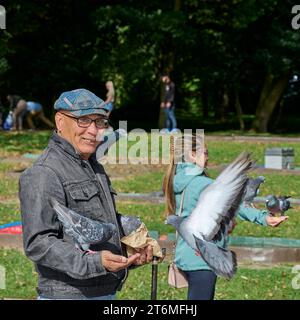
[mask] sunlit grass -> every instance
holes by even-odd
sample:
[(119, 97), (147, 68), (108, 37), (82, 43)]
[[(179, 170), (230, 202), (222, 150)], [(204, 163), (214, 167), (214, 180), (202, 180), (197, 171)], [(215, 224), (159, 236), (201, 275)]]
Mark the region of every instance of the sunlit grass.
[[(292, 281), (296, 274), (292, 272), (292, 265), (282, 265), (272, 267), (255, 269), (255, 267), (248, 268), (242, 267), (238, 268), (238, 272), (233, 279), (229, 281), (219, 278), (217, 282), (215, 299), (220, 300), (272, 300), (299, 299), (299, 290), (293, 289), (292, 285)], [(35, 289), (37, 285), (37, 275), (34, 269), (33, 263), (20, 252), (15, 250), (6, 250), (0, 249), (0, 266), (5, 267), (6, 288), (0, 290), (0, 299), (6, 298), (23, 299), (35, 299), (37, 294)], [(129, 276), (122, 290), (116, 294), (119, 300), (149, 300), (151, 296), (151, 265), (146, 265), (130, 271)], [(187, 289), (177, 289), (170, 287), (167, 283), (167, 262), (162, 262), (158, 267), (157, 298), (160, 300), (182, 300), (186, 299)]]

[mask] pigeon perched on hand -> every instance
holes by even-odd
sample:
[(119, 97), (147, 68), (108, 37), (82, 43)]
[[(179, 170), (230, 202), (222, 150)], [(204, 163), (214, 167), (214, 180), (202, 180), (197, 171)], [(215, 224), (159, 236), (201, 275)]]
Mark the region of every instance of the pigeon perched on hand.
[(191, 248), (200, 253), (202, 257), (215, 273), (228, 279), (233, 277), (236, 271), (237, 264), (235, 252), (217, 246), (216, 241), (219, 233), (222, 232), (226, 235), (229, 231), (235, 218), (244, 193), (245, 187), (248, 179), (246, 174), (253, 168), (254, 163), (251, 159), (249, 153), (243, 153), (225, 169), (221, 173), (214, 182), (205, 188), (201, 193), (196, 206), (188, 218), (184, 218), (174, 215), (168, 216), (166, 223), (173, 225), (181, 236)]
[(248, 206), (253, 206), (253, 202), (255, 197), (258, 196), (259, 192), (260, 185), (266, 181), (265, 177), (261, 176), (256, 177), (258, 178), (249, 178), (247, 183), (246, 186), (244, 195), (243, 200), (245, 205)]
[(99, 145), (97, 148), (96, 153), (96, 159), (100, 159), (107, 153), (109, 148), (116, 142), (121, 138), (127, 136), (127, 134), (126, 130), (122, 129), (117, 129), (117, 130), (112, 132), (108, 135), (103, 136), (103, 140)]
[(291, 208), (289, 199), (288, 201), (287, 199), (291, 197), (289, 196), (281, 196), (277, 198), (277, 197), (273, 195), (269, 195), (266, 200), (266, 208), (269, 210), (270, 214), (274, 216), (276, 213), (280, 213), (281, 216), (284, 216), (286, 211)]
[(111, 223), (104, 223), (97, 221), (91, 219), (83, 216), (68, 208), (62, 205), (56, 200), (52, 198), (50, 203), (57, 214), (58, 218), (62, 223), (66, 234), (71, 235), (75, 243), (75, 248), (80, 248), (84, 251), (92, 252), (94, 251), (89, 250), (90, 245), (95, 244), (100, 244), (105, 242), (109, 240), (113, 235), (117, 233), (117, 229), (115, 225)]

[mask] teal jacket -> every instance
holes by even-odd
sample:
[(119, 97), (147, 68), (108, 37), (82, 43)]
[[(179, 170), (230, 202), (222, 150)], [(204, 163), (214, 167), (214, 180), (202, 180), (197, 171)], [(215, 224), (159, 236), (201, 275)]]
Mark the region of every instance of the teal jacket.
[[(176, 169), (174, 179), (174, 188), (176, 207), (176, 214), (179, 214), (181, 199), (184, 188), (185, 190), (182, 211), (180, 215), (184, 218), (190, 215), (190, 214), (195, 207), (201, 193), (203, 189), (213, 182), (214, 180), (206, 176), (201, 168), (195, 164), (191, 163), (178, 163)], [(187, 243), (178, 235), (175, 253), (175, 264), (181, 269), (186, 271), (203, 270), (210, 270), (209, 266), (206, 263), (200, 256), (196, 256), (195, 251), (187, 245)], [(248, 221), (265, 226), (267, 225), (266, 221), (267, 211), (263, 211), (253, 208), (246, 207), (241, 205), (238, 212), (238, 217), (243, 220)], [(219, 246), (224, 247), (226, 246), (228, 236), (223, 235), (222, 239), (218, 243)]]

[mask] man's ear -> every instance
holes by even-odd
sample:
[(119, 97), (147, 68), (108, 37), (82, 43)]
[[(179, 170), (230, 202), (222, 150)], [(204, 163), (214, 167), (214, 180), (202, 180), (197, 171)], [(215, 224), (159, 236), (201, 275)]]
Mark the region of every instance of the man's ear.
[(61, 132), (63, 127), (64, 120), (63, 115), (59, 112), (58, 111), (55, 115), (55, 121), (56, 127), (58, 132)]

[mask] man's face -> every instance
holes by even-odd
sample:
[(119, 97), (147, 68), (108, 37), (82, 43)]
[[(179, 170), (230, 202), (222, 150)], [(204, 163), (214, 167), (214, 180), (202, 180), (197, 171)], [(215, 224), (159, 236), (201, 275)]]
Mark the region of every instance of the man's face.
[[(100, 142), (100, 139), (104, 132), (106, 128), (98, 129), (93, 121), (86, 129), (78, 126), (76, 118), (71, 118), (72, 114), (68, 113), (58, 112), (55, 117), (56, 124), (58, 131), (59, 135), (61, 136), (73, 145), (73, 146), (82, 157), (82, 158), (86, 160), (95, 152), (97, 147)], [(92, 114), (87, 116), (81, 117), (82, 118), (89, 118), (93, 120), (104, 117), (97, 114)]]

